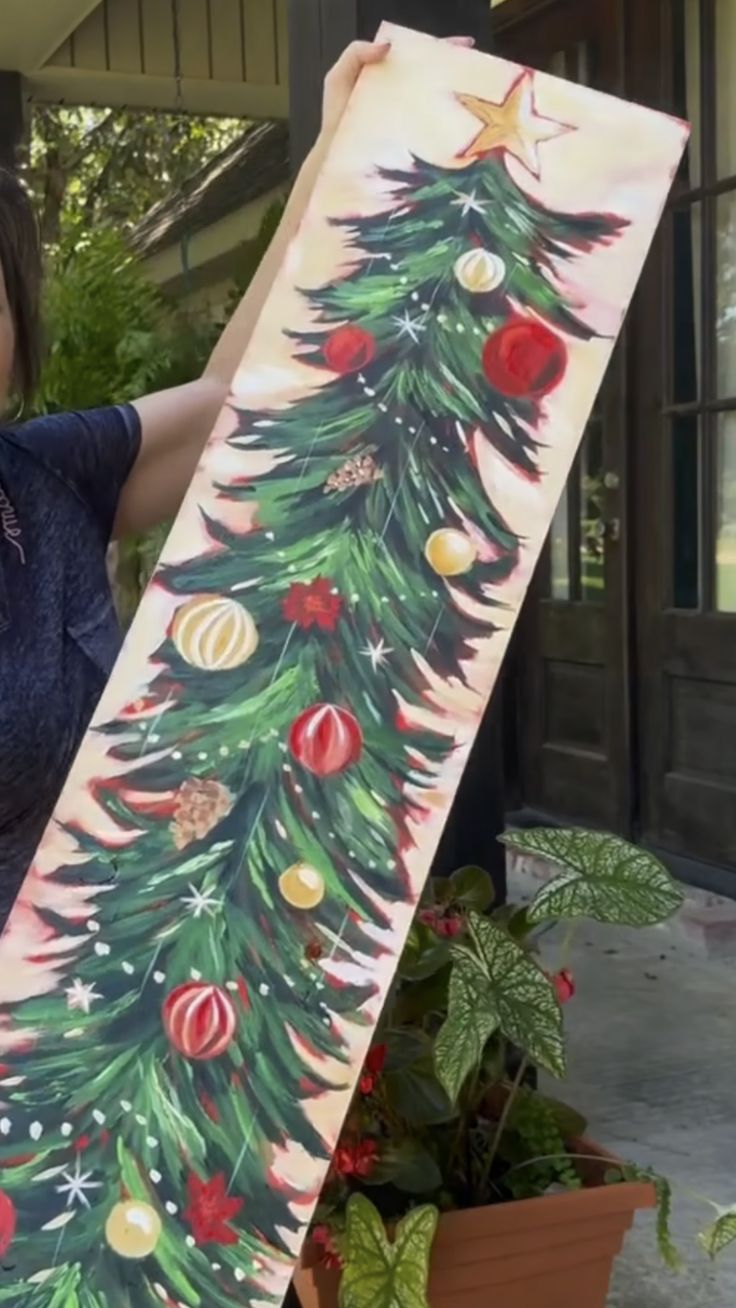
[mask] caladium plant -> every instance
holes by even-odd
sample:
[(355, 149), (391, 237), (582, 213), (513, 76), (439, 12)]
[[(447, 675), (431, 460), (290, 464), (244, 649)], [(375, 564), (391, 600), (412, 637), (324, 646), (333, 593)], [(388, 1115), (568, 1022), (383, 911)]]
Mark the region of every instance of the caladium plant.
[[(504, 843), (519, 853), (543, 859), (556, 870), (528, 905), (494, 907), (492, 880), (479, 868), (463, 868), (449, 878), (433, 881), (419, 907), (321, 1198), (313, 1229), (325, 1260), (341, 1267), (341, 1308), (427, 1308), (426, 1290), (434, 1229), (442, 1212), (544, 1195), (553, 1187), (575, 1189), (583, 1185), (575, 1143), (584, 1133), (586, 1123), (574, 1110), (536, 1089), (537, 1068), (563, 1079), (565, 1073), (564, 1006), (576, 992), (565, 955), (546, 966), (547, 926), (587, 918), (614, 926), (651, 926), (676, 914), (683, 900), (679, 888), (656, 858), (616, 837), (582, 830), (534, 829), (506, 833)], [(671, 1267), (679, 1258), (669, 1235), (670, 1187), (662, 1177), (625, 1167), (611, 1172), (609, 1182), (645, 1176), (655, 1184), (659, 1200), (658, 1234), (661, 1252)], [(701, 1238), (712, 1256), (736, 1239), (736, 1211), (715, 1207), (716, 1219)]]

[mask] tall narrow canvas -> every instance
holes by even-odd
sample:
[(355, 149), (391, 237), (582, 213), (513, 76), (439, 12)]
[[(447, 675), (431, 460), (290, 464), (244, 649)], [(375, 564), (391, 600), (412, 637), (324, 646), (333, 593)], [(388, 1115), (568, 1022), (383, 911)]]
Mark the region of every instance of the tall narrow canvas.
[(683, 124), (538, 73), (393, 28), (391, 57), (363, 75), (269, 302), (0, 945), (0, 1301), (28, 1308), (247, 1308), (281, 1303), (463, 766), (665, 200), (687, 135)]

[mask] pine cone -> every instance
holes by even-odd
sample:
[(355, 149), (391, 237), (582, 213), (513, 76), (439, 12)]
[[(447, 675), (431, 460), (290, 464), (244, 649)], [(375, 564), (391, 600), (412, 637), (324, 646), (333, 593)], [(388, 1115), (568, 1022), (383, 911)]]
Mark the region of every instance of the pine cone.
[(343, 491), (380, 480), (383, 476), (383, 472), (376, 463), (372, 455), (366, 454), (348, 460), (331, 474), (325, 483), (324, 492)]
[(177, 849), (182, 850), (195, 841), (205, 838), (221, 820), (229, 814), (233, 805), (233, 796), (226, 786), (215, 780), (205, 780), (192, 778), (184, 782), (177, 792), (171, 829), (174, 844)]

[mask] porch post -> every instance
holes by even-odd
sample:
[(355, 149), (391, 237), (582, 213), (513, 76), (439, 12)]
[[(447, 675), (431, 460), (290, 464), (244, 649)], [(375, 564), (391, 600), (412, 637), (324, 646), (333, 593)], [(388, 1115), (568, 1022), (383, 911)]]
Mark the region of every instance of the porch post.
[[(301, 164), (318, 133), (323, 77), (346, 44), (355, 38), (372, 39), (382, 19), (444, 37), (458, 34), (474, 36), (480, 50), (491, 50), (491, 13), (489, 0), (456, 0), (452, 6), (445, 0), (289, 0), (290, 48), (290, 104), (292, 163), (295, 170)], [(448, 875), (456, 868), (474, 863), (486, 869), (493, 878), (498, 903), (503, 902), (506, 893), (505, 854), (497, 839), (504, 827), (505, 801), (503, 719), (503, 694), (500, 680), (482, 723), (440, 844), (433, 869), (433, 875)]]
[(15, 170), (18, 162), (18, 151), (23, 140), (25, 131), (25, 117), (21, 75), (16, 72), (0, 71), (0, 166)]

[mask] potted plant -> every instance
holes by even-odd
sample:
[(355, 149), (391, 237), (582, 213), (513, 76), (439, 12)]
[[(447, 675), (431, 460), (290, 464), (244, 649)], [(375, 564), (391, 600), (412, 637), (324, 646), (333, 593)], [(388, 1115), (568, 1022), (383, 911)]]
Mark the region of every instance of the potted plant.
[[(666, 870), (652, 856), (615, 837), (582, 831), (534, 830), (506, 834), (506, 845), (554, 864), (559, 871), (527, 906), (493, 909), (491, 880), (479, 869), (463, 869), (449, 879), (432, 882), (417, 913), (327, 1179), (294, 1284), (303, 1308), (505, 1308), (604, 1308), (614, 1259), (636, 1210), (660, 1203), (659, 1246), (670, 1265), (677, 1261), (668, 1233), (669, 1189), (663, 1179), (623, 1165), (585, 1137), (585, 1123), (575, 1111), (536, 1088), (535, 1068), (564, 1077), (563, 1006), (574, 994), (574, 979), (562, 959), (553, 970), (545, 969), (542, 930), (550, 924), (584, 918), (616, 925), (656, 925), (678, 911), (682, 896)], [(717, 1220), (702, 1238), (711, 1254), (736, 1237), (736, 1211), (716, 1212)]]

